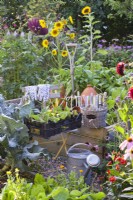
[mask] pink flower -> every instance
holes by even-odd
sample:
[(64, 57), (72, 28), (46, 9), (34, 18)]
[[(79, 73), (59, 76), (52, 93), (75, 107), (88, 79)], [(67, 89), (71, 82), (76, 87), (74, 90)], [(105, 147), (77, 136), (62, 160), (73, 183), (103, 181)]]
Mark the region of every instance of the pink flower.
[(128, 92), (129, 98), (131, 98), (133, 101), (133, 87), (131, 87)]
[(17, 25), (15, 24), (12, 25), (15, 27), (17, 27)]
[(127, 149), (131, 149), (129, 148), (133, 147), (133, 135), (132, 135), (128, 138), (126, 139), (128, 140), (123, 141), (119, 146), (120, 149), (123, 150), (127, 147)]
[(127, 149), (125, 152), (124, 157), (125, 161), (129, 156), (131, 161), (132, 159), (133, 161), (133, 145), (131, 149)]

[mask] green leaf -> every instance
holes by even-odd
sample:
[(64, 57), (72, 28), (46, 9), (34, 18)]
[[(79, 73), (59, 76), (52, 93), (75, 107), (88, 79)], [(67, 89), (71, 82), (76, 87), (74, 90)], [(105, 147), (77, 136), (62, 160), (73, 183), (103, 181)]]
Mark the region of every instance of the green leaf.
[(31, 194), (30, 195), (31, 199), (33, 199), (39, 195), (39, 193), (44, 193), (45, 195), (45, 190), (41, 184), (36, 184), (38, 185), (33, 185), (31, 189)]
[(128, 199), (133, 199), (133, 192), (129, 192), (131, 193), (125, 193), (120, 195), (119, 197), (123, 198), (123, 200)]
[(108, 53), (109, 52), (103, 49), (98, 49), (96, 53), (99, 54), (103, 55), (107, 55)]
[(129, 191), (133, 190), (133, 187), (127, 187), (129, 188), (125, 188), (123, 191), (123, 192), (128, 191)]
[(99, 30), (95, 30), (93, 34), (100, 34), (102, 32)]
[(51, 196), (52, 196), (54, 200), (67, 200), (69, 196), (69, 194), (68, 189), (62, 187), (58, 187), (56, 188), (52, 191)]
[(97, 193), (91, 193), (90, 196), (95, 200), (104, 200), (102, 199), (106, 197), (106, 196), (103, 192), (99, 192)]
[(80, 196), (80, 200), (85, 199), (86, 199), (91, 195), (87, 194), (83, 194), (85, 195)]
[(107, 105), (109, 110), (113, 108), (114, 108), (115, 102), (114, 100), (107, 100)]
[(128, 108), (127, 104), (124, 104), (124, 108), (126, 112), (128, 112)]
[(118, 176), (120, 175), (119, 171), (117, 171), (114, 169), (110, 169), (111, 175)]
[(38, 172), (35, 176), (34, 181), (35, 184), (43, 184), (45, 181), (44, 177), (40, 174)]
[(116, 131), (120, 133), (125, 137), (125, 132), (124, 128), (118, 125), (115, 126)]
[(71, 197), (72, 196), (78, 197), (81, 196), (82, 192), (77, 190), (72, 190), (70, 193)]
[(93, 40), (101, 38), (102, 37), (98, 35), (94, 37), (93, 36)]
[(118, 109), (118, 112), (120, 117), (123, 121), (124, 122), (126, 123), (127, 121), (127, 113), (124, 113), (126, 112), (122, 109)]

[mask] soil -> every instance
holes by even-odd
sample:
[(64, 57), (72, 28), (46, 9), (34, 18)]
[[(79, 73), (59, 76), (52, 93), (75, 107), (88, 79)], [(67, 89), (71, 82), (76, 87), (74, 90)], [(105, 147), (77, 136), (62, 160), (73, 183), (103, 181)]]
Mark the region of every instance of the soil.
[[(39, 159), (35, 161), (30, 162), (29, 166), (31, 170), (30, 173), (20, 173), (20, 177), (23, 177), (27, 179), (31, 182), (33, 182), (34, 176), (36, 173), (40, 173), (41, 174), (45, 177), (49, 177), (49, 176), (53, 178), (57, 176), (57, 175), (62, 173), (67, 175), (67, 158), (65, 157), (59, 157), (55, 160), (53, 159), (53, 155), (50, 156), (52, 157), (45, 159), (47, 158), (42, 157)], [(103, 182), (104, 177), (100, 175), (93, 171), (91, 175), (91, 185), (94, 190), (100, 192), (98, 191), (102, 191), (102, 189), (101, 185)], [(0, 192), (4, 185), (5, 185), (7, 180), (7, 176), (6, 175), (0, 178)]]

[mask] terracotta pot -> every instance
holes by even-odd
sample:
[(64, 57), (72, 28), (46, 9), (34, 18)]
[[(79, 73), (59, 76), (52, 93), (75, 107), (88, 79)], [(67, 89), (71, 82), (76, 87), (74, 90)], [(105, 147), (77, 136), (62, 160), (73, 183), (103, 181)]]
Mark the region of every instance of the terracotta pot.
[[(97, 93), (95, 89), (90, 85), (87, 85), (87, 86), (83, 91), (81, 94), (81, 97), (86, 96), (90, 96), (91, 94), (96, 95), (97, 95)], [(85, 103), (83, 97), (82, 100), (82, 104), (84, 104)]]

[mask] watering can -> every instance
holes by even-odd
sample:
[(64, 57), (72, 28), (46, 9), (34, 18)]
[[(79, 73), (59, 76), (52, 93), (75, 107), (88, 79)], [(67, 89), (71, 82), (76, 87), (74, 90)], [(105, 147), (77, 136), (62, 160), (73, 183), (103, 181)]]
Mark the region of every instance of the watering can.
[(99, 166), (100, 162), (100, 158), (96, 155), (94, 154), (89, 150), (81, 148), (76, 148), (74, 147), (80, 146), (84, 146), (88, 148), (89, 146), (87, 144), (83, 143), (77, 143), (70, 147), (67, 152), (67, 170), (69, 174), (72, 171), (74, 171), (78, 177), (82, 175), (85, 178), (87, 178), (88, 174), (90, 173), (92, 168), (95, 167)]

